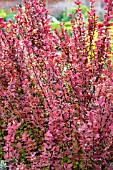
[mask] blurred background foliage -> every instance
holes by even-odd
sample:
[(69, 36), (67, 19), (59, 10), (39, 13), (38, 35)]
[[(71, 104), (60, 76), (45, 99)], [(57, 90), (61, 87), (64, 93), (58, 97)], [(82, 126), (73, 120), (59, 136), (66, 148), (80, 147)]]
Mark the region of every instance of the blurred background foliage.
[(1, 17), (6, 21), (10, 19), (10, 20), (14, 20), (14, 17), (16, 13), (16, 11), (14, 12), (9, 11), (11, 10), (0, 9), (0, 17)]

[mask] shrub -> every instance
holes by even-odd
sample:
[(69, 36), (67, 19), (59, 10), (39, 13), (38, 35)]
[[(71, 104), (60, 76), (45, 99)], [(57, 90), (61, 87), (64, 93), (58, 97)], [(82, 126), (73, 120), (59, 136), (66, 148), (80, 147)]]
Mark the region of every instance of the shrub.
[(12, 12), (8, 11), (7, 10), (6, 15), (5, 19), (4, 17), (5, 21), (10, 20), (14, 21), (14, 17), (16, 14), (16, 12)]
[(0, 17), (4, 19), (5, 21), (9, 20), (13, 20), (14, 22), (14, 16), (16, 13), (17, 12), (6, 11), (2, 9), (1, 11), (0, 9)]
[[(68, 11), (66, 10), (61, 13), (58, 17), (57, 19), (63, 22), (69, 22), (71, 19), (70, 15), (67, 14), (71, 14), (74, 18), (75, 14), (75, 9), (74, 8), (70, 8)], [(89, 10), (87, 6), (83, 5), (81, 5), (82, 10), (82, 14), (85, 21), (87, 20), (87, 13)], [(77, 6), (76, 9), (77, 11)]]
[[(60, 32), (61, 32), (60, 25), (57, 23), (52, 23), (51, 21), (50, 26), (51, 24), (51, 29), (54, 33), (54, 29), (56, 29)], [(69, 35), (71, 36), (71, 27), (70, 22), (64, 22), (66, 23), (62, 23), (64, 24), (64, 28), (67, 29)]]
[(0, 170), (6, 170), (7, 166), (6, 168), (6, 164), (2, 159), (0, 162)]
[[(2, 130), (0, 134), (2, 141), (0, 144), (2, 151), (1, 160), (5, 159), (5, 161), (11, 170), (24, 169), (36, 170), (40, 169), (51, 170), (53, 169), (58, 170), (70, 170), (79, 169), (83, 170), (90, 169), (112, 169), (113, 157), (113, 77), (113, 72), (110, 57), (112, 53), (110, 50), (109, 22), (112, 15), (112, 0), (106, 0), (107, 4), (103, 23), (98, 24), (97, 19), (93, 5), (95, 0), (90, 0), (91, 4), (90, 10), (88, 13), (88, 24), (85, 30), (82, 15), (81, 4), (79, 0), (75, 1), (79, 8), (75, 11), (76, 17), (71, 21), (72, 33), (70, 38), (68, 33), (61, 24), (61, 32), (55, 30), (55, 34), (52, 33), (50, 27), (44, 1), (40, 0), (30, 0), (24, 3), (25, 9), (23, 13), (19, 7), (18, 12), (15, 18), (16, 22), (14, 23), (11, 21), (5, 22), (0, 18), (0, 107), (0, 121)], [(60, 54), (57, 54), (56, 47), (60, 48)], [(97, 33), (97, 40), (94, 40), (95, 30)]]
[(2, 8), (0, 11), (0, 17), (5, 18), (6, 17), (6, 13)]
[(60, 30), (60, 25), (57, 23), (50, 22), (52, 23), (50, 23), (52, 31), (54, 31), (55, 27), (59, 32)]
[(104, 16), (102, 10), (99, 14), (99, 20), (101, 23), (104, 19)]

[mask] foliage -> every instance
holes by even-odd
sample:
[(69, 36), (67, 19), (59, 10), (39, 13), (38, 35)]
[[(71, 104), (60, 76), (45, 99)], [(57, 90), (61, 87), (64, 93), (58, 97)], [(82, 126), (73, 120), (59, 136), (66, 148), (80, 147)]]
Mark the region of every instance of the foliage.
[(6, 170), (7, 168), (7, 166), (5, 162), (3, 161), (5, 160), (1, 160), (0, 163), (0, 170)]
[[(50, 23), (51, 27), (51, 29), (53, 32), (55, 28), (56, 29), (60, 32), (61, 32), (60, 25), (57, 23), (50, 22), (52, 23)], [(71, 26), (70, 22), (64, 22), (64, 28), (67, 29), (69, 35), (71, 35)]]
[(0, 11), (0, 17), (2, 17), (5, 21), (9, 20), (9, 19), (14, 21), (14, 16), (16, 13), (17, 12), (6, 11), (2, 9)]
[(51, 23), (51, 28), (53, 32), (55, 28), (59, 31), (60, 31), (60, 25), (57, 23), (51, 22), (50, 25)]
[(6, 14), (4, 10), (2, 8), (0, 11), (0, 17), (5, 18), (6, 16)]
[[(69, 14), (71, 14), (74, 18), (75, 14), (75, 9), (76, 11), (77, 10), (77, 6), (76, 9), (74, 8), (70, 8), (69, 11), (66, 10), (61, 13), (57, 18), (59, 20), (63, 22), (67, 22), (71, 20), (71, 18)], [(81, 5), (82, 11), (83, 16), (85, 21), (87, 20), (87, 13), (89, 10), (87, 6), (83, 5)]]
[[(18, 7), (18, 13), (15, 17), (16, 22), (14, 24), (11, 20), (6, 22), (0, 17), (0, 106), (0, 127), (1, 131), (0, 136), (1, 140), (0, 145), (2, 150), (1, 161), (3, 158), (11, 170), (23, 169), (36, 170), (73, 170), (78, 169), (82, 170), (93, 169), (101, 170), (112, 169), (113, 159), (113, 75), (113, 71), (110, 58), (112, 54), (111, 49), (109, 29), (109, 22), (113, 14), (113, 7), (112, 0), (106, 0), (106, 9), (103, 22), (98, 25), (97, 18), (93, 5), (95, 0), (90, 0), (91, 4), (88, 14), (88, 24), (86, 29), (83, 20), (80, 0), (75, 1), (78, 7), (75, 13), (75, 17), (71, 20), (72, 36), (70, 37), (62, 24), (60, 25), (61, 33), (56, 29), (54, 35), (50, 28), (48, 17), (48, 13), (45, 7), (44, 1), (40, 0), (30, 0), (24, 2), (24, 11)], [(97, 32), (97, 38), (95, 41), (95, 32)], [(61, 52), (58, 54), (56, 48)]]
[(102, 10), (99, 14), (99, 20), (101, 23), (104, 19), (103, 13)]

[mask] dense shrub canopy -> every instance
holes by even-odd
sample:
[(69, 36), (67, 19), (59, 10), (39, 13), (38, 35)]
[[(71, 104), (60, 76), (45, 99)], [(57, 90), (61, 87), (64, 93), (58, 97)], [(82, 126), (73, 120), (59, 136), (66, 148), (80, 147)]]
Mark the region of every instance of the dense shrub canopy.
[(72, 34), (70, 38), (67, 31), (61, 24), (61, 32), (55, 31), (54, 33), (51, 31), (48, 18), (48, 11), (46, 10), (44, 1), (40, 0), (30, 0), (25, 2), (22, 9), (18, 8), (18, 13), (15, 17), (16, 22), (9, 21), (5, 22), (0, 18), (0, 107), (0, 122), (1, 130), (0, 134), (1, 142), (1, 159), (4, 159), (11, 170), (23, 169), (38, 170), (42, 169), (49, 170), (53, 170), (98, 169), (112, 169), (113, 157), (113, 71), (111, 61), (112, 52), (111, 50), (110, 21), (113, 15), (113, 5), (112, 0), (106, 0), (106, 4), (104, 20), (102, 23), (98, 23), (98, 18), (95, 13), (94, 6), (94, 0), (90, 0), (91, 4), (88, 14), (88, 24), (86, 29), (83, 20), (80, 0), (76, 0), (77, 9), (75, 12), (75, 18), (71, 20)]

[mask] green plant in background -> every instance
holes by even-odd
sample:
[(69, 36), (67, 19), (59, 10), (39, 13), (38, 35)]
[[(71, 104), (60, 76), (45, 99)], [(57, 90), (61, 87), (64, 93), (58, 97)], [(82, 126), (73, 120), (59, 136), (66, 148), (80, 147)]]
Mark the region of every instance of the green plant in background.
[(46, 4), (48, 4), (48, 1), (50, 0), (46, 0)]
[[(76, 8), (70, 8), (68, 11), (66, 10), (61, 13), (57, 18), (58, 20), (62, 22), (66, 22), (70, 21), (71, 17), (67, 14), (72, 14), (72, 16), (73, 18), (75, 14), (74, 14), (76, 9), (78, 8), (74, 9)], [(82, 10), (83, 17), (86, 22), (87, 19), (87, 13), (89, 10), (89, 8), (87, 6), (83, 5), (81, 6)]]
[(7, 11), (3, 9), (1, 9), (0, 12), (0, 17), (2, 18), (6, 21), (10, 20), (9, 19), (14, 21), (14, 14), (15, 16), (16, 12)]
[(89, 9), (87, 6), (83, 5), (82, 6), (82, 13), (85, 21), (87, 21), (88, 16), (87, 15), (87, 11), (88, 13)]
[(7, 166), (4, 160), (0, 160), (0, 170), (6, 170), (7, 168)]
[(5, 18), (6, 18), (6, 12), (2, 9), (0, 9), (0, 17)]
[(14, 21), (14, 17), (16, 13), (17, 12), (11, 12), (10, 11), (6, 12), (5, 22), (6, 21), (10, 20), (9, 19)]
[(102, 10), (99, 14), (99, 20), (101, 23), (104, 19), (104, 16), (102, 12)]
[[(52, 31), (54, 31), (54, 29), (57, 29), (60, 33), (61, 30), (60, 25), (57, 23), (52, 22), (50, 23)], [(64, 27), (66, 29), (67, 29), (69, 35), (71, 36), (71, 29), (70, 22), (65, 22)]]
[(69, 13), (73, 15), (74, 15), (75, 9), (69, 9), (68, 13), (67, 14), (67, 10), (63, 11), (57, 18), (59, 21), (64, 22), (69, 22), (71, 18), (68, 14)]
[(59, 32), (60, 30), (60, 25), (56, 23), (52, 22), (50, 23), (52, 31), (56, 28)]

